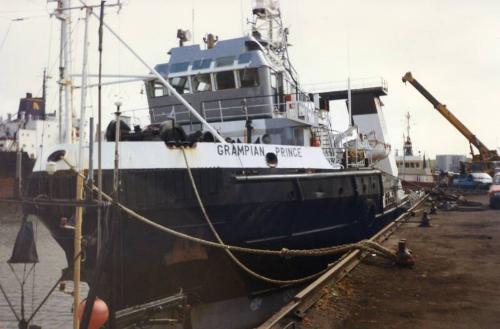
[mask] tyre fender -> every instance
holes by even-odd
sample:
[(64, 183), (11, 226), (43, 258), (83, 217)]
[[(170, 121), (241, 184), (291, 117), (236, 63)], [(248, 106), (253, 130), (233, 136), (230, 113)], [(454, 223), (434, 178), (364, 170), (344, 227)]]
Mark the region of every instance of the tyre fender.
[(361, 202), (359, 214), (359, 220), (362, 225), (367, 228), (372, 228), (375, 224), (376, 219), (375, 215), (376, 207), (375, 202), (371, 199), (366, 199)]

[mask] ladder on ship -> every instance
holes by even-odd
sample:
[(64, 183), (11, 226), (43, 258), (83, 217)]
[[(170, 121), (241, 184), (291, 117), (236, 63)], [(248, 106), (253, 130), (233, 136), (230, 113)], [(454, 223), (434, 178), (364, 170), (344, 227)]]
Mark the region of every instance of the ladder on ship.
[(335, 138), (333, 133), (331, 129), (330, 118), (327, 118), (326, 124), (321, 124), (317, 127), (313, 127), (312, 131), (315, 136), (319, 138), (321, 147), (324, 154), (328, 161), (332, 164), (338, 164), (341, 162), (342, 154), (341, 150), (337, 150), (335, 147)]

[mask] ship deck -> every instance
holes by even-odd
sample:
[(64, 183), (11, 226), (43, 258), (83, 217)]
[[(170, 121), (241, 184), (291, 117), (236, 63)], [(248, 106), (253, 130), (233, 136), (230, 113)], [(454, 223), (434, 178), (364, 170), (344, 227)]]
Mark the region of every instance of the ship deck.
[(416, 259), (416, 266), (412, 269), (397, 268), (375, 257), (369, 257), (360, 265), (353, 270), (348, 277), (336, 284), (329, 286), (326, 295), (308, 312), (298, 328), (451, 328), (497, 328), (500, 321), (500, 238), (500, 211), (489, 209), (487, 195), (480, 196), (467, 196), (467, 199), (481, 202), (485, 205), (481, 211), (440, 211), (431, 217), (432, 228), (419, 228), (420, 217), (415, 217), (404, 225), (383, 244), (393, 249), (401, 238), (407, 239), (408, 246), (412, 251)]

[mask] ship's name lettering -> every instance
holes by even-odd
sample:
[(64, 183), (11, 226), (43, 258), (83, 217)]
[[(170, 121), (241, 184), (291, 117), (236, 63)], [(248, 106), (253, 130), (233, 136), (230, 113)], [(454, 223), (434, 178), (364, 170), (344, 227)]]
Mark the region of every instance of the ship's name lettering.
[[(265, 156), (266, 152), (264, 146), (260, 146), (240, 144), (233, 144), (227, 145), (217, 145), (217, 151), (218, 155), (223, 156), (236, 156), (240, 155), (245, 156)], [(276, 155), (280, 157), (302, 157), (302, 152), (301, 148), (295, 147), (276, 147), (275, 150)]]
[(263, 146), (243, 145), (244, 144), (238, 145), (230, 144), (232, 145), (218, 145), (217, 147), (217, 151), (218, 155), (241, 155), (248, 156), (246, 155), (256, 156), (258, 155), (265, 156), (265, 150)]
[(292, 147), (294, 148), (292, 148), (276, 147), (276, 152), (275, 152), (277, 156), (286, 157), (302, 157), (301, 148)]

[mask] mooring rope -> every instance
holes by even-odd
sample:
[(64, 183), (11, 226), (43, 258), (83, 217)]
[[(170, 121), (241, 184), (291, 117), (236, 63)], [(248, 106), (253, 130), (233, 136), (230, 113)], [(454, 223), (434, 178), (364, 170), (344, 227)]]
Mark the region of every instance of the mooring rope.
[[(271, 278), (254, 271), (244, 264), (233, 254), (229, 248), (223, 249), (226, 253), (239, 267), (252, 276), (266, 282), (276, 284), (295, 284), (305, 282), (317, 277), (324, 273), (328, 268), (328, 267), (321, 271), (306, 277), (290, 280), (283, 280)], [(182, 152), (192, 187), (196, 197), (198, 204), (209, 227), (212, 233), (221, 246), (227, 246), (226, 245), (213, 225), (213, 224), (202, 201), (188, 161), (184, 147), (181, 147)], [(369, 245), (365, 243), (358, 246), (357, 244), (351, 244), (349, 251), (355, 248), (368, 249), (371, 251), (384, 256), (395, 256), (392, 252), (380, 246), (376, 247), (373, 245), (377, 243), (370, 243)], [(320, 250), (310, 250), (317, 253), (327, 252), (333, 248), (325, 248)], [(283, 249), (280, 252), (281, 254), (291, 252), (291, 250)], [(337, 253), (340, 248), (336, 248)]]
[[(395, 253), (373, 241), (365, 240), (356, 243), (352, 243), (329, 247), (303, 250), (282, 248), (281, 250), (275, 250), (251, 248), (244, 247), (225, 244), (213, 226), (207, 213), (197, 189), (184, 149), (182, 149), (191, 183), (201, 209), (207, 223), (215, 237), (218, 241), (216, 242), (195, 237), (175, 230), (159, 224), (141, 215), (117, 201), (107, 194), (102, 192), (103, 198), (110, 202), (114, 203), (118, 208), (131, 217), (159, 230), (165, 232), (178, 238), (182, 239), (206, 246), (221, 249), (227, 252), (231, 259), (246, 272), (257, 278), (270, 283), (280, 285), (294, 284), (306, 282), (318, 277), (327, 271), (329, 267), (319, 272), (302, 278), (289, 280), (282, 280), (270, 278), (259, 274), (253, 271), (236, 258), (232, 252), (238, 252), (259, 255), (270, 255), (284, 257), (288, 258), (301, 256), (310, 257), (316, 257), (346, 253), (347, 252), (356, 249), (376, 254), (392, 260), (396, 259)], [(67, 159), (63, 158), (63, 161), (78, 175), (85, 178), (83, 174), (77, 171), (75, 167)], [(92, 185), (92, 190), (98, 192), (98, 186)]]
[[(315, 278), (324, 273), (329, 267), (321, 271), (308, 276), (296, 279), (290, 280), (282, 280), (269, 277), (258, 273), (254, 271), (240, 261), (228, 248), (224, 249), (226, 254), (230, 257), (235, 264), (247, 273), (254, 277), (258, 279), (269, 283), (281, 285), (288, 284), (295, 284), (305, 282)], [(197, 187), (189, 164), (185, 151), (184, 147), (181, 148), (190, 180), (191, 184), (197, 200), (199, 206), (203, 214), (204, 218), (212, 233), (217, 240), (220, 245), (226, 246), (222, 239), (213, 225), (209, 217), (205, 207), (202, 201)]]

